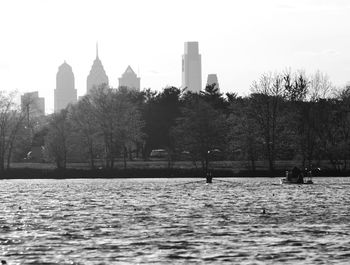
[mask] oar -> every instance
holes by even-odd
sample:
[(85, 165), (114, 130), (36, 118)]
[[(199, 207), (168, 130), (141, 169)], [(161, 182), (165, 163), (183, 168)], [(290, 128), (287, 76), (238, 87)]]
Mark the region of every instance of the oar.
[(235, 183), (237, 182), (224, 180), (219, 179), (215, 179), (215, 181), (218, 181), (230, 183), (233, 184), (231, 183)]
[(181, 185), (185, 185), (195, 183), (201, 182), (206, 180), (204, 179), (202, 180), (200, 180), (188, 182), (175, 184), (175, 186)]
[[(201, 181), (206, 181), (206, 179), (202, 179), (204, 180), (200, 180), (188, 182), (175, 184), (175, 186), (181, 185), (185, 185), (189, 184), (203, 182)], [(237, 182), (223, 180), (219, 179), (214, 179), (212, 180), (224, 182), (234, 184)]]

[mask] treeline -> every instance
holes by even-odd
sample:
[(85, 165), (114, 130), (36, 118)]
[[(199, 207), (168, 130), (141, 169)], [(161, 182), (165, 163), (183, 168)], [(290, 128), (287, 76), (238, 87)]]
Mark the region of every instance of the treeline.
[(77, 104), (71, 105), (60, 112), (38, 119), (31, 119), (28, 114), (28, 108), (15, 109), (12, 97), (1, 92), (0, 119), (0, 170), (4, 170), (11, 160), (20, 160), (35, 145), (42, 145), (47, 159), (56, 163), (57, 168), (65, 168), (68, 162), (89, 162), (91, 168), (96, 167), (96, 162), (103, 161), (106, 168), (114, 168), (116, 159), (123, 159), (125, 168), (131, 159), (148, 159), (152, 149), (165, 149), (168, 155), (169, 167), (175, 160), (184, 159), (199, 162), (203, 170), (207, 170), (211, 159), (249, 161), (251, 169), (255, 170), (257, 160), (267, 160), (270, 170), (274, 170), (276, 160), (294, 160), (306, 167), (316, 166), (322, 160), (328, 160), (335, 169), (346, 170), (350, 154), (350, 87), (336, 89), (325, 75), (319, 72), (309, 76), (302, 72), (285, 71), (281, 73), (262, 75), (260, 79), (252, 83), (250, 96), (241, 97), (234, 93), (221, 94), (214, 86), (208, 86), (199, 95), (173, 87), (166, 88), (161, 92), (156, 92), (149, 89), (141, 92), (131, 91), (125, 88), (114, 89), (104, 86), (94, 89), (92, 93), (83, 97)]

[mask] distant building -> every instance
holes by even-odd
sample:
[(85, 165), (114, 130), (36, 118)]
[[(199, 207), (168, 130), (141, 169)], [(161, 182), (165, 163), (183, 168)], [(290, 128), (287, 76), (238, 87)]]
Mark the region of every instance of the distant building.
[(36, 92), (31, 92), (23, 94), (21, 97), (21, 107), (23, 111), (28, 111), (28, 116), (31, 117), (37, 117), (45, 115), (45, 100), (43, 97), (39, 97), (39, 95), (38, 91), (34, 91)]
[(140, 91), (140, 77), (137, 77), (136, 73), (133, 70), (129, 65), (126, 70), (119, 79), (119, 87), (126, 87), (132, 90)]
[(207, 83), (206, 85), (209, 86), (207, 85), (213, 86), (211, 85), (215, 85), (214, 88), (218, 89), (218, 92), (220, 92), (219, 84), (218, 79), (216, 74), (208, 74)]
[(77, 91), (75, 88), (75, 81), (73, 72), (71, 66), (65, 62), (60, 66), (56, 76), (56, 88), (54, 92), (54, 112), (58, 112), (68, 106), (68, 104), (75, 103), (77, 102)]
[(93, 63), (92, 67), (89, 74), (87, 78), (87, 93), (89, 94), (91, 90), (92, 89), (101, 85), (104, 84), (108, 85), (109, 81), (101, 61), (99, 58), (98, 53), (98, 47), (96, 44), (96, 58)]
[(182, 57), (182, 88), (187, 88), (187, 90), (192, 92), (199, 93), (202, 88), (202, 84), (201, 61), (201, 56), (199, 53), (198, 42), (185, 42), (184, 47), (184, 54)]

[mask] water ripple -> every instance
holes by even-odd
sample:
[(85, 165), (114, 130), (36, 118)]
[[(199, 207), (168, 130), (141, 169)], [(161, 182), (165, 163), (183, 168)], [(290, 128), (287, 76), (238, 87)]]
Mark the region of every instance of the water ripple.
[(347, 264), (350, 258), (350, 178), (318, 178), (315, 185), (277, 185), (277, 179), (232, 179), (224, 181), (214, 180), (213, 186), (198, 182), (186, 183), (194, 180), (172, 179), (132, 179), (114, 180), (110, 179), (48, 180), (0, 180), (0, 259), (6, 260), (8, 264), (112, 264), (129, 263), (152, 264), (156, 263), (199, 264)]

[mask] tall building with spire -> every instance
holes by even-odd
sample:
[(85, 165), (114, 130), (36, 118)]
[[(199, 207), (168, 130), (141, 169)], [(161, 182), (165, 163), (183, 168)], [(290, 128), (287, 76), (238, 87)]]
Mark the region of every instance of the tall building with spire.
[(119, 79), (119, 87), (126, 87), (131, 90), (141, 91), (140, 90), (140, 77), (137, 77), (136, 73), (133, 70), (129, 65), (126, 70)]
[(104, 84), (108, 85), (109, 81), (101, 61), (99, 58), (98, 53), (98, 44), (96, 44), (96, 58), (93, 63), (92, 67), (89, 74), (87, 78), (87, 93), (89, 94), (92, 89), (101, 85)]
[(66, 108), (68, 104), (77, 102), (77, 91), (75, 88), (75, 81), (73, 72), (71, 66), (66, 63), (66, 61), (64, 61), (64, 63), (60, 66), (59, 67), (56, 77), (56, 88), (54, 92), (54, 112), (58, 112), (62, 109)]
[(182, 57), (182, 89), (187, 88), (187, 91), (198, 93), (202, 90), (202, 79), (201, 60), (201, 56), (199, 53), (198, 42), (185, 42), (184, 47), (184, 54)]

